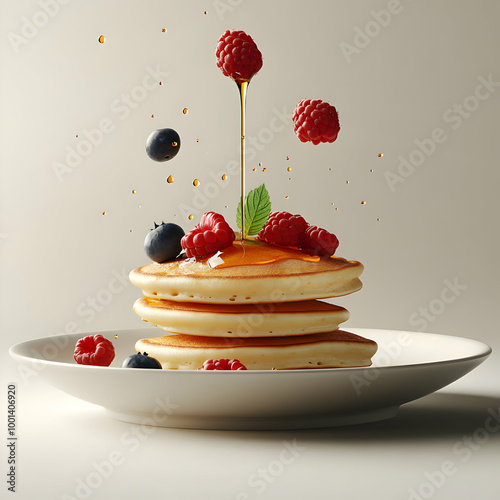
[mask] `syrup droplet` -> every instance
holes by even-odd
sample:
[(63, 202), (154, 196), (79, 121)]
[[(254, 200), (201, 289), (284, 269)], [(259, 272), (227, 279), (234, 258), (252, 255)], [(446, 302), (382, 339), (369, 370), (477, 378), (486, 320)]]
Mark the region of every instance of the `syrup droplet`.
[(225, 174), (223, 174), (221, 178), (223, 181), (227, 180), (227, 175)]
[(194, 218), (193, 214), (190, 214), (188, 217), (189, 220), (193, 220)]
[(118, 337), (118, 335), (115, 334), (114, 337), (116, 340)]
[(289, 196), (287, 195), (286, 194), (285, 199), (289, 199)]
[(167, 183), (173, 183), (174, 181), (174, 179), (172, 175), (170, 175), (167, 179)]
[(256, 170), (256, 168), (254, 168), (251, 170), (255, 172)]
[(188, 114), (189, 111), (188, 108), (184, 108), (183, 110), (183, 114), (186, 114), (184, 115)]
[(366, 205), (366, 201), (361, 201), (361, 205)]
[(288, 172), (292, 171), (292, 167), (288, 167), (287, 170)]
[(160, 80), (159, 85), (162, 85), (162, 81), (161, 82)]
[(260, 161), (258, 165), (260, 168), (262, 165), (262, 164)]
[(102, 214), (103, 216), (106, 215), (106, 211), (103, 211)]
[(268, 170), (265, 168), (266, 167), (262, 168), (262, 172), (266, 172)]
[(196, 187), (200, 185), (200, 183), (199, 179), (195, 179), (193, 182), (193, 185)]
[(179, 144), (175, 141), (172, 142), (172, 147), (177, 147), (178, 145)]
[(167, 32), (167, 30), (168, 29), (164, 28), (162, 30), (163, 33)]
[(378, 156), (380, 158), (384, 156), (383, 153), (379, 153)]
[(98, 39), (99, 43), (104, 44), (106, 40), (106, 37), (104, 35), (100, 35)]
[(378, 218), (377, 217), (376, 221), (380, 221), (382, 219)]
[(346, 184), (349, 184), (349, 180), (346, 180)]
[(153, 114), (152, 113), (151, 118), (154, 118), (156, 116)]
[(334, 207), (336, 208), (334, 209), (338, 211), (338, 207)]
[(207, 11), (204, 11), (204, 15), (207, 15)]
[(136, 190), (134, 188), (132, 191), (132, 194), (136, 194)]
[(374, 170), (372, 169), (370, 169), (370, 173), (373, 173)]
[(286, 160), (289, 160), (289, 156), (286, 156)]
[(199, 139), (196, 139), (196, 142), (199, 143)]

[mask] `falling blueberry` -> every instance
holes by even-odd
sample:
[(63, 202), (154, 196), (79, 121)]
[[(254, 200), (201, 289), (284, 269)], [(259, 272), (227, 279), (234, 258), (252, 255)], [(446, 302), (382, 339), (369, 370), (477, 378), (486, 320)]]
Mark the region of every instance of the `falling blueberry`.
[(147, 255), (151, 260), (160, 263), (174, 260), (182, 251), (181, 240), (185, 233), (181, 227), (173, 223), (163, 223), (159, 225), (155, 224), (155, 228), (150, 231), (146, 236), (144, 243), (144, 248)]
[(149, 356), (146, 352), (142, 353), (139, 353), (132, 355), (125, 359), (121, 366), (124, 368), (131, 368), (154, 369), (162, 369), (162, 366), (159, 361), (154, 358)]
[(149, 157), (154, 160), (160, 162), (168, 161), (176, 156), (180, 148), (181, 144), (180, 138), (178, 134), (175, 130), (168, 128), (164, 129), (160, 129), (155, 131), (150, 134), (146, 142), (146, 151)]

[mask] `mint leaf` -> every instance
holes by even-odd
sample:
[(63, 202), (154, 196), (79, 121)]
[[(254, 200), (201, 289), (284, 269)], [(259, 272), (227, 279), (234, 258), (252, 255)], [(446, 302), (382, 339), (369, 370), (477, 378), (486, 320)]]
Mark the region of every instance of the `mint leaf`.
[[(250, 191), (246, 197), (245, 202), (245, 234), (242, 235), (242, 238), (257, 235), (259, 231), (263, 228), (271, 211), (271, 204), (269, 194), (264, 184)], [(241, 202), (238, 204), (236, 220), (238, 228), (241, 230)]]

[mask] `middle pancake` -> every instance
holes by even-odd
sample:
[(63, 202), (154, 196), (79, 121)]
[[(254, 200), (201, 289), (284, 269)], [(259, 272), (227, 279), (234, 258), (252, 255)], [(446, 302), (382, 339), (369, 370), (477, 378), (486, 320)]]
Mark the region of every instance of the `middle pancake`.
[(180, 302), (142, 297), (134, 303), (134, 311), (144, 320), (169, 332), (190, 335), (218, 337), (270, 337), (311, 334), (334, 331), (349, 318), (349, 312), (342, 307), (318, 300), (311, 300), (295, 302), (252, 304), (212, 304)]

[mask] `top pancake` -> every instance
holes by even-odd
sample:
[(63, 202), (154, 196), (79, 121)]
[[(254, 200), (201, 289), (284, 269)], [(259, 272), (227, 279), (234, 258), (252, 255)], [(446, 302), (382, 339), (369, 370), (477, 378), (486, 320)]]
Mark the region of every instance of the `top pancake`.
[(362, 287), (359, 277), (364, 269), (361, 263), (336, 257), (319, 257), (306, 255), (297, 250), (276, 247), (246, 240), (243, 245), (238, 241), (215, 258), (193, 260), (181, 259), (161, 264), (155, 263), (137, 268), (130, 273), (130, 281), (143, 290), (144, 295), (153, 298), (177, 301), (222, 304), (285, 302), (336, 297), (353, 293)]

